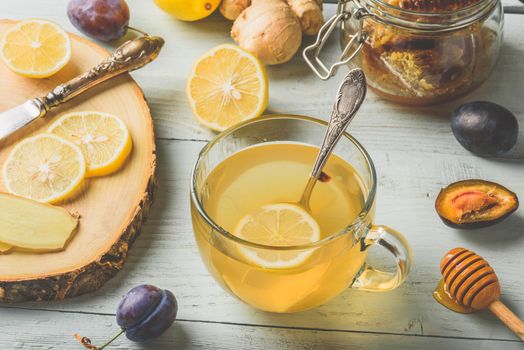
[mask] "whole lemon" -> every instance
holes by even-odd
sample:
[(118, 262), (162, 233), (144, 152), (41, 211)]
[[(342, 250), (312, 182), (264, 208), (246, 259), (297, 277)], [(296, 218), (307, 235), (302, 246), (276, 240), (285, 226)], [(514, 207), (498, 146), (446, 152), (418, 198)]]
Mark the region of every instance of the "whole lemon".
[(195, 21), (206, 17), (213, 13), (213, 11), (217, 8), (221, 1), (222, 0), (154, 0), (159, 7), (166, 12), (181, 20), (188, 21)]

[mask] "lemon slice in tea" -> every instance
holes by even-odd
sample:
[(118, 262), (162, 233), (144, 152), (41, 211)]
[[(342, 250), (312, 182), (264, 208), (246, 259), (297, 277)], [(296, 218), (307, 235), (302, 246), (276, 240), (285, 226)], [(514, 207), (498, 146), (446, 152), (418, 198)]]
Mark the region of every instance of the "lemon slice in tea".
[(87, 169), (86, 173), (86, 177), (100, 176), (112, 173), (119, 169), (123, 164), (131, 151), (132, 145), (131, 137), (123, 121), (116, 117), (110, 114), (99, 112), (74, 112), (62, 116), (49, 127), (48, 132), (57, 135), (74, 143), (79, 146), (86, 160)]
[(214, 48), (198, 59), (191, 73), (187, 83), (187, 95), (195, 117), (203, 125), (217, 131), (221, 131), (242, 121), (260, 116), (267, 106), (268, 100), (268, 81), (265, 67), (256, 57), (234, 45), (225, 44)]
[(85, 161), (80, 148), (70, 142), (52, 134), (41, 134), (22, 141), (14, 147), (4, 164), (3, 171), (3, 176), (6, 188), (10, 193), (38, 201), (52, 203), (64, 199), (79, 188), (84, 178), (86, 168)]
[[(234, 232), (235, 236), (254, 243), (272, 246), (292, 246), (303, 245), (320, 240), (320, 229), (318, 223), (304, 209), (292, 204), (281, 203), (281, 204), (266, 205), (242, 218), (237, 225)], [(301, 264), (312, 254), (313, 250), (302, 251), (270, 250), (254, 248), (242, 247), (241, 251), (247, 258), (256, 264), (268, 268), (290, 268)]]
[(70, 59), (71, 55), (71, 43), (68, 34), (56, 24), (48, 21), (40, 20), (26, 20), (16, 24), (5, 33), (0, 42), (0, 58), (12, 71), (23, 76), (33, 78), (43, 78), (51, 76), (65, 66)]

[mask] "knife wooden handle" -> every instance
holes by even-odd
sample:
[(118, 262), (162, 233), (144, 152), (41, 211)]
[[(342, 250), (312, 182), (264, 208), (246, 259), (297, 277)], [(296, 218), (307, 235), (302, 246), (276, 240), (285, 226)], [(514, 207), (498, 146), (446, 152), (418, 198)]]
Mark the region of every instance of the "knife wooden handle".
[(159, 37), (146, 35), (126, 42), (115, 50), (114, 53), (89, 71), (67, 82), (56, 87), (48, 94), (44, 97), (34, 99), (33, 101), (40, 109), (40, 116), (44, 115), (51, 109), (79, 95), (98, 84), (121, 74), (127, 72), (140, 68), (154, 60), (158, 55), (164, 43), (163, 39)]

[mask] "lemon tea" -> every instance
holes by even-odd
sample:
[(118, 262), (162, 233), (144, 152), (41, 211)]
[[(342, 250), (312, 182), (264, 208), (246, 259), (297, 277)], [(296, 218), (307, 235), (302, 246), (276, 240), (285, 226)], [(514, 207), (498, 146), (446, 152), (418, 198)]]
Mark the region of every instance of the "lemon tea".
[[(191, 188), (191, 211), (194, 232), (201, 256), (209, 271), (224, 288), (246, 303), (260, 309), (275, 312), (293, 312), (305, 310), (322, 304), (349, 287), (378, 291), (391, 290), (401, 284), (412, 264), (409, 247), (400, 234), (384, 226), (373, 226), (373, 221), (376, 185), (376, 176), (372, 163), (364, 149), (346, 133), (324, 167), (324, 171), (312, 193), (309, 211), (298, 205), (318, 151), (315, 145), (321, 143), (325, 127), (321, 121), (299, 116), (276, 116), (250, 121), (221, 134), (202, 149), (193, 172)], [(397, 271), (393, 273), (382, 272), (367, 266), (365, 262), (368, 247), (378, 243), (390, 251), (397, 260)]]
[[(287, 312), (318, 305), (347, 287), (364, 261), (365, 253), (354, 252), (353, 261), (348, 259), (351, 250), (344, 249), (345, 243), (341, 242), (339, 247), (334, 246), (329, 249), (311, 249), (298, 252), (288, 252), (276, 267), (271, 255), (279, 256), (279, 251), (264, 252), (256, 248), (244, 248), (231, 244), (221, 249), (213, 246), (206, 237), (206, 233), (196, 229), (197, 240), (206, 264), (216, 278), (242, 300), (261, 309), (282, 312)], [(246, 216), (265, 206), (299, 201), (307, 180), (319, 148), (295, 143), (268, 143), (247, 148), (227, 158), (210, 173), (203, 189), (205, 196), (202, 200), (205, 210), (211, 219), (227, 231), (234, 233), (240, 221)], [(353, 167), (334, 154), (326, 164), (322, 180), (317, 183), (310, 200), (311, 216), (319, 226), (320, 236), (308, 243), (314, 243), (342, 230), (357, 217), (364, 204), (363, 184)]]

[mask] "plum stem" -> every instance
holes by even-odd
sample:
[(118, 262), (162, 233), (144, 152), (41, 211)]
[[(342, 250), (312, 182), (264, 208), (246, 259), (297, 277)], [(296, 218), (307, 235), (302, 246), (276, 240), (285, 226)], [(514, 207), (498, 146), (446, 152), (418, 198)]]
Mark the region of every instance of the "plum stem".
[(143, 31), (136, 28), (132, 27), (128, 25), (128, 26), (125, 27), (129, 30), (131, 30), (137, 32), (145, 36), (149, 36), (149, 34)]
[(74, 336), (86, 349), (93, 350), (102, 350), (112, 343), (115, 340), (127, 330), (123, 329), (111, 339), (103, 345), (101, 347), (97, 347), (92, 344), (91, 340), (87, 337), (83, 337), (79, 334), (75, 334)]
[(101, 350), (102, 350), (109, 345), (120, 336), (127, 330), (125, 329), (120, 329), (122, 330), (118, 333), (112, 338), (107, 342), (98, 349)]

